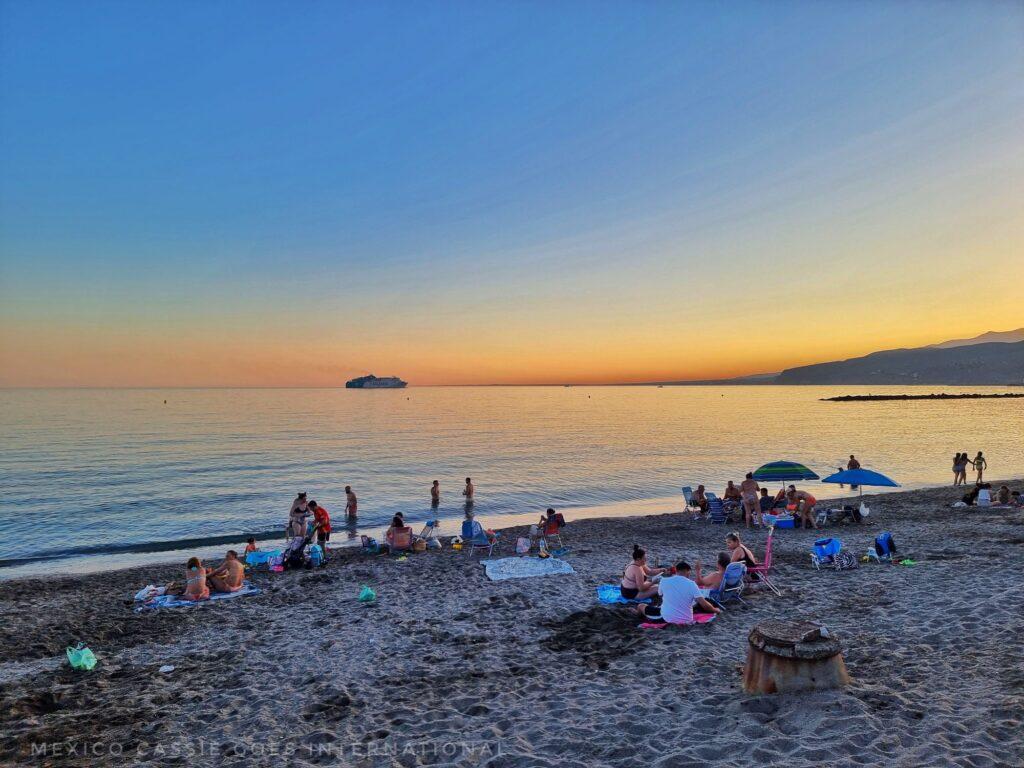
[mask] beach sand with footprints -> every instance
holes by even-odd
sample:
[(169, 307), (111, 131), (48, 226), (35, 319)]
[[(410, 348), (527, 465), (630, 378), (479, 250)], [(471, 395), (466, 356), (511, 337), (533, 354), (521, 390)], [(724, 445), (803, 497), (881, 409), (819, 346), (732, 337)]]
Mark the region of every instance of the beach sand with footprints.
[[(774, 548), (782, 597), (758, 591), (708, 625), (643, 631), (631, 609), (596, 604), (595, 587), (618, 579), (635, 542), (663, 558), (711, 561), (722, 548), (725, 529), (678, 514), (571, 522), (565, 537), (575, 574), (491, 583), (477, 559), (449, 549), (397, 558), (343, 552), (323, 571), (253, 575), (261, 595), (184, 609), (135, 613), (130, 599), (139, 586), (180, 577), (180, 567), (155, 566), (95, 575), (0, 582), (0, 762), (63, 765), (391, 765), (594, 766), (783, 765), (1019, 766), (1024, 764), (1024, 511), (953, 509), (963, 490), (945, 488), (871, 496), (869, 525), (830, 528), (859, 557), (881, 530), (893, 531), (900, 552), (917, 562), (912, 566), (869, 564), (844, 572), (815, 571), (808, 556), (816, 531), (776, 531)], [(771, 618), (808, 618), (825, 624), (843, 640), (851, 683), (846, 689), (809, 694), (749, 696), (740, 687), (748, 633), (754, 625)], [(66, 644), (86, 640), (100, 660), (93, 672), (73, 672), (62, 658)], [(753, 530), (743, 538), (761, 557), (766, 533)], [(363, 584), (377, 590), (376, 603), (357, 602)], [(505, 531), (506, 542), (523, 529)]]

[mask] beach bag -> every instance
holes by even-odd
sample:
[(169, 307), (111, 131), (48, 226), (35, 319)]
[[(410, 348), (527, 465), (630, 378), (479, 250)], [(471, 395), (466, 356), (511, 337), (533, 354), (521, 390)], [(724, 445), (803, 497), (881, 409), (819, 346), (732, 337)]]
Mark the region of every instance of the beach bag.
[(531, 549), (531, 540), (527, 537), (521, 537), (517, 538), (515, 550), (517, 555), (525, 555), (529, 553)]
[(415, 552), (425, 552), (427, 548), (427, 543), (425, 539), (421, 538), (418, 538), (413, 541), (412, 546), (412, 550)]
[(358, 599), (361, 602), (368, 603), (374, 601), (376, 597), (375, 591), (368, 586), (364, 585), (361, 590)]
[(832, 563), (833, 567), (837, 570), (843, 570), (856, 569), (858, 566), (857, 558), (851, 553), (846, 551), (839, 551), (834, 557)]
[(69, 663), (73, 669), (83, 671), (90, 671), (95, 667), (97, 660), (93, 652), (83, 644), (79, 643), (76, 647), (66, 647), (66, 653)]
[(325, 563), (324, 553), (320, 545), (314, 545), (310, 547), (309, 560), (312, 567), (322, 567)]

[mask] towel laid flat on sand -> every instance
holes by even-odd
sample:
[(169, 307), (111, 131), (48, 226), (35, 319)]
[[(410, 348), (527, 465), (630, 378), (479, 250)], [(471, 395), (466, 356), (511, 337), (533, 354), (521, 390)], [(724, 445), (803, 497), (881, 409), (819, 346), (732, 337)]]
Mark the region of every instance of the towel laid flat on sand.
[(703, 624), (711, 622), (716, 618), (716, 614), (710, 613), (694, 613), (692, 622), (682, 622), (678, 623), (672, 622), (645, 622), (638, 625), (638, 628), (649, 629), (661, 629), (668, 626), (689, 626), (695, 624)]
[(505, 558), (483, 561), (486, 574), (492, 581), (562, 574), (570, 574), (574, 573), (572, 566), (564, 561), (551, 557), (545, 559), (524, 557), (525, 558)]
[(603, 604), (624, 604), (651, 603), (650, 597), (641, 600), (627, 599), (622, 596), (620, 586), (612, 584), (604, 584), (597, 587), (597, 593), (598, 601)]
[(238, 591), (228, 593), (212, 592), (209, 599), (198, 601), (184, 600), (180, 596), (163, 594), (150, 598), (135, 608), (136, 612), (166, 608), (172, 608), (193, 606), (213, 601), (230, 599), (250, 595), (259, 594), (261, 590), (251, 585), (246, 580)]

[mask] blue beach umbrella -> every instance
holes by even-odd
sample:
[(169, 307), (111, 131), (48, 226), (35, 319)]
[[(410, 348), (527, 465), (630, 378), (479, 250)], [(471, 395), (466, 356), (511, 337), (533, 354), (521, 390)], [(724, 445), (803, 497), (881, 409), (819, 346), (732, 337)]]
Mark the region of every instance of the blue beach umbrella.
[(868, 469), (852, 469), (838, 472), (823, 479), (823, 483), (847, 484), (860, 487), (861, 496), (863, 486), (893, 487), (899, 487), (899, 484), (883, 474)]
[(795, 462), (785, 461), (776, 461), (764, 465), (753, 472), (753, 478), (758, 481), (771, 482), (781, 482), (819, 479), (818, 475), (803, 465)]

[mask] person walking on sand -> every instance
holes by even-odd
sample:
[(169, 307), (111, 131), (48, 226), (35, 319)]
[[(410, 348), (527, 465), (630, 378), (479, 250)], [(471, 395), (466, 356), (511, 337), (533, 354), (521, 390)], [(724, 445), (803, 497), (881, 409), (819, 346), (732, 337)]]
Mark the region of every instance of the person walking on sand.
[(757, 482), (753, 478), (753, 474), (748, 472), (745, 478), (740, 485), (740, 491), (741, 495), (746, 527), (750, 529), (752, 520), (759, 526), (762, 524), (758, 499), (760, 488)]
[(440, 505), (440, 494), (439, 481), (434, 479), (430, 490), (431, 506), (435, 508)]
[(345, 486), (346, 502), (345, 512), (348, 519), (355, 519), (357, 516), (357, 504), (358, 504), (356, 495), (352, 490), (351, 486)]
[(474, 503), (475, 488), (470, 477), (465, 478), (465, 486), (462, 494), (465, 498), (466, 504), (470, 505)]
[(983, 455), (982, 451), (979, 450), (975, 458), (971, 463), (976, 471), (977, 475), (976, 483), (983, 483), (983, 474), (985, 469), (987, 469), (987, 462)]

